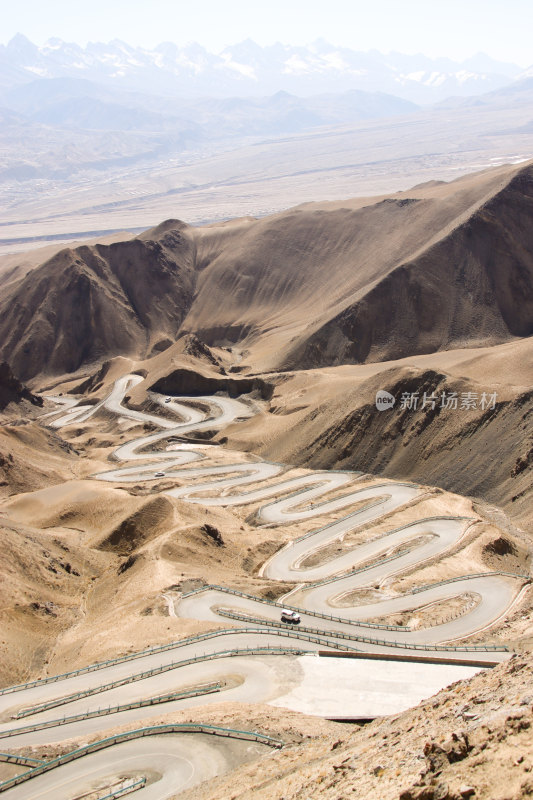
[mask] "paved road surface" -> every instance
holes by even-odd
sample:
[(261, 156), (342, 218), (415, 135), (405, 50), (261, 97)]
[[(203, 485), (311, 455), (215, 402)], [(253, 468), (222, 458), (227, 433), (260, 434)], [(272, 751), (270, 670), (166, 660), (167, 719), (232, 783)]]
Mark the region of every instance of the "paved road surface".
[[(469, 636), (507, 614), (524, 584), (523, 578), (493, 574), (465, 577), (411, 594), (385, 596), (377, 602), (349, 607), (349, 594), (357, 589), (387, 585), (391, 577), (432, 559), (438, 559), (460, 541), (472, 519), (437, 516), (394, 528), (318, 566), (306, 567), (305, 560), (323, 546), (416, 500), (425, 491), (417, 485), (390, 481), (362, 482), (358, 473), (319, 472), (291, 477), (289, 468), (243, 455), (235, 464), (219, 448), (172, 442), (162, 451), (149, 448), (173, 436), (220, 428), (254, 413), (253, 405), (224, 397), (174, 398), (168, 403), (158, 394), (152, 397), (172, 418), (131, 410), (122, 403), (126, 392), (143, 378), (130, 374), (118, 380), (109, 396), (94, 406), (74, 406), (71, 398), (55, 398), (62, 407), (56, 415), (46, 414), (47, 424), (57, 428), (89, 419), (101, 408), (136, 421), (157, 425), (160, 430), (132, 440), (114, 450), (113, 460), (127, 464), (94, 476), (101, 480), (122, 483), (154, 480), (158, 471), (178, 484), (165, 492), (196, 504), (228, 506), (267, 502), (254, 511), (258, 524), (280, 525), (329, 515), (332, 522), (283, 547), (262, 567), (265, 578), (299, 584), (284, 601), (300, 607), (301, 625), (292, 629), (280, 622), (280, 607), (257, 598), (237, 596), (211, 586), (183, 597), (164, 595), (170, 614), (227, 623), (227, 633), (187, 641), (163, 653), (153, 653), (71, 677), (0, 696), (0, 737), (13, 728), (17, 735), (2, 739), (3, 747), (44, 744), (76, 736), (89, 736), (125, 723), (149, 724), (149, 720), (165, 712), (225, 700), (268, 703), (324, 715), (335, 706), (352, 716), (368, 716), (389, 711), (392, 698), (407, 705), (479, 667), (444, 664), (313, 657), (301, 654), (350, 648), (361, 653), (445, 657), (439, 643)], [(88, 756), (6, 792), (5, 798), (60, 800), (89, 790), (90, 782), (108, 775), (110, 783), (129, 769), (145, 774), (151, 783), (136, 794), (140, 798), (163, 798), (230, 768), (241, 759), (257, 755), (264, 747), (192, 734), (169, 735), (121, 744)], [(371, 623), (373, 617), (414, 609), (468, 592), (477, 598), (474, 608), (456, 619), (425, 629), (389, 629)], [(25, 726), (141, 700), (220, 680), (221, 693), (170, 701), (161, 706), (131, 709), (29, 732), (20, 730)], [(88, 690), (93, 693), (17, 721), (9, 718), (19, 710)], [(493, 663), (509, 656), (503, 652), (483, 652), (470, 648), (447, 653), (457, 660)], [(284, 655), (242, 653), (245, 648), (280, 648), (298, 652)], [(135, 676), (153, 668), (163, 672), (135, 681)], [(100, 691), (103, 686), (123, 679), (127, 683)], [(179, 666), (179, 662), (196, 658), (193, 664)], [(187, 466), (201, 460), (203, 466)]]
[[(253, 757), (259, 757), (269, 751), (262, 745), (200, 734), (166, 734), (120, 743), (108, 749), (85, 756), (6, 791), (2, 796), (6, 800), (68, 800), (82, 793), (88, 792), (96, 785), (115, 782), (118, 776), (145, 775), (150, 783), (130, 796), (140, 800), (162, 800), (173, 796), (178, 792), (214, 777)], [(117, 762), (120, 766), (117, 774)]]

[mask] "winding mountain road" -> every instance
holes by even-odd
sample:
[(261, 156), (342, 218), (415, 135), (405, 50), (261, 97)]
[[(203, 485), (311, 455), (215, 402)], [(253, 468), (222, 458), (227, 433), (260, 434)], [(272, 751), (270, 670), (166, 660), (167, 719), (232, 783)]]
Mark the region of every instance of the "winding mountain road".
[[(140, 722), (145, 725), (158, 714), (225, 700), (290, 705), (288, 698), (305, 688), (302, 675), (309, 670), (309, 653), (344, 650), (373, 657), (448, 659), (475, 669), (509, 657), (501, 649), (443, 646), (485, 629), (508, 613), (525, 583), (525, 577), (496, 574), (469, 575), (362, 605), (350, 606), (351, 593), (385, 585), (394, 576), (442, 556), (459, 543), (474, 519), (443, 515), (421, 519), (390, 530), (312, 567), (305, 563), (322, 548), (349, 534), (417, 501), (425, 492), (419, 485), (390, 481), (363, 482), (357, 473), (318, 472), (292, 477), (287, 467), (246, 456), (231, 464), (222, 448), (172, 441), (189, 433), (218, 429), (255, 414), (253, 403), (219, 396), (172, 399), (153, 395), (151, 399), (180, 420), (130, 409), (122, 403), (128, 390), (143, 378), (129, 374), (118, 380), (109, 396), (94, 406), (71, 406), (69, 398), (55, 398), (64, 407), (46, 417), (46, 423), (56, 428), (86, 421), (103, 408), (125, 418), (158, 426), (161, 430), (129, 441), (113, 451), (113, 460), (129, 464), (93, 476), (99, 480), (120, 483), (158, 480), (157, 472), (180, 485), (163, 489), (166, 494), (206, 507), (262, 504), (254, 511), (257, 524), (275, 526), (330, 516), (333, 520), (280, 548), (262, 567), (263, 577), (298, 585), (282, 602), (298, 608), (302, 622), (294, 629), (280, 622), (280, 604), (217, 587), (207, 587), (176, 598), (167, 592), (164, 598), (172, 615), (226, 623), (231, 627), (103, 664), (76, 674), (0, 692), (0, 734), (4, 748), (43, 745), (67, 738), (93, 735), (111, 727)], [(128, 761), (150, 781), (138, 790), (139, 798), (165, 798), (266, 749), (264, 744), (231, 740), (196, 734), (167, 733), (162, 737), (124, 742), (34, 777), (18, 786), (0, 785), (7, 798), (71, 798), (102, 776), (111, 783), (119, 774), (128, 776)], [(472, 608), (455, 619), (430, 627), (414, 629), (373, 623), (371, 619), (415, 609), (468, 593), (477, 599)], [(196, 688), (198, 694), (165, 699), (162, 705), (139, 707), (148, 699)], [(215, 694), (201, 694), (201, 686), (217, 682)], [(170, 438), (165, 450), (150, 449)], [(203, 466), (187, 466), (202, 460)]]
[[(164, 470), (166, 477), (184, 481), (206, 477), (212, 480), (164, 490), (166, 494), (203, 506), (231, 506), (256, 503), (274, 497), (274, 501), (261, 506), (255, 514), (259, 524), (285, 524), (329, 515), (358, 504), (357, 510), (291, 543), (273, 556), (262, 568), (261, 574), (270, 579), (304, 584), (292, 595), (300, 608), (353, 620), (352, 632), (357, 631), (357, 621), (419, 608), (473, 591), (479, 600), (472, 610), (454, 620), (428, 629), (395, 632), (393, 637), (380, 635), (379, 639), (389, 639), (391, 647), (396, 643), (433, 644), (461, 639), (487, 627), (511, 606), (524, 580), (495, 574), (470, 576), (408, 595), (352, 608), (338, 608), (339, 601), (358, 589), (382, 584), (390, 577), (443, 554), (459, 542), (473, 519), (457, 517), (434, 517), (407, 524), (315, 567), (305, 567), (304, 562), (313, 553), (363, 525), (367, 525), (421, 497), (424, 489), (417, 485), (391, 481), (359, 486), (357, 474), (330, 471), (315, 473), (258, 485), (281, 474), (287, 469), (282, 465), (264, 461), (215, 464), (198, 468), (183, 468), (184, 464), (206, 458), (205, 453), (189, 445), (173, 444), (165, 452), (148, 450), (149, 446), (165, 438), (208, 429), (218, 429), (236, 420), (249, 417), (253, 412), (250, 406), (239, 400), (216, 397), (196, 397), (193, 402), (210, 408), (210, 414), (202, 419), (186, 419), (192, 409), (184, 404), (185, 398), (172, 402), (173, 409), (185, 418), (178, 426), (164, 419), (165, 431), (138, 438), (118, 448), (112, 456), (119, 461), (144, 461), (144, 465), (117, 469), (94, 476), (102, 480), (125, 482), (154, 479), (157, 472)], [(180, 602), (176, 609), (181, 615), (202, 619), (218, 619), (219, 592), (208, 588)], [(123, 416), (140, 419), (143, 412), (129, 411), (121, 402), (131, 383), (142, 379), (138, 376), (126, 376), (118, 381), (104, 406)], [(232, 606), (255, 617), (253, 624), (261, 624), (261, 616), (269, 616), (264, 601), (232, 600)], [(351, 489), (341, 496), (318, 503), (311, 502), (343, 487)], [(385, 557), (389, 551), (412, 544), (411, 548), (389, 560)], [(322, 630), (331, 632), (339, 629), (333, 621), (321, 621)], [(228, 492), (246, 484), (257, 484), (251, 491)], [(358, 567), (370, 562), (369, 566), (359, 572)], [(151, 422), (159, 418), (145, 415)]]

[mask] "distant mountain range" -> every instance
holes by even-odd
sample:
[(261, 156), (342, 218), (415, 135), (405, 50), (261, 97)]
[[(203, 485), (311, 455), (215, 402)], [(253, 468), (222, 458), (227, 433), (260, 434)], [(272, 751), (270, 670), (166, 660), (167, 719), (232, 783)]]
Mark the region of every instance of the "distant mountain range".
[(533, 132), (533, 68), (522, 72), (516, 65), (499, 63), (481, 54), (459, 65), (449, 60), (397, 54), (362, 53), (336, 48), (323, 41), (297, 48), (279, 44), (263, 48), (248, 40), (215, 55), (199, 45), (162, 44), (153, 50), (134, 48), (117, 41), (81, 47), (55, 39), (40, 48), (19, 34), (0, 50), (0, 203), (3, 209), (0, 248), (38, 236), (142, 228), (167, 215), (169, 204), (190, 221), (206, 221), (241, 214), (259, 215), (322, 196), (334, 197), (376, 193), (435, 175), (445, 180), (465, 169), (532, 157), (529, 135)]
[(481, 53), (461, 63), (445, 58), (432, 59), (423, 55), (383, 54), (375, 50), (360, 52), (332, 45), (321, 39), (307, 46), (296, 47), (278, 43), (263, 48), (249, 39), (214, 54), (195, 42), (182, 48), (168, 42), (160, 44), (154, 50), (131, 46), (117, 39), (107, 43), (89, 43), (86, 48), (54, 38), (40, 48), (19, 33), (6, 45), (0, 46), (0, 89), (7, 90), (39, 78), (80, 78), (117, 89), (166, 96), (195, 97), (262, 96), (284, 91), (302, 96), (357, 90), (388, 93), (415, 103), (437, 102), (451, 96), (466, 96), (484, 93), (503, 87), (515, 79), (529, 74), (516, 65), (497, 61)]
[(413, 103), (385, 93), (354, 90), (337, 94), (325, 94), (303, 98), (281, 91), (271, 96), (187, 99), (146, 94), (103, 85), (83, 78), (56, 77), (33, 80), (0, 92), (0, 184), (35, 179), (70, 180), (78, 171), (120, 169), (142, 163), (149, 164), (189, 152), (213, 153), (231, 144), (302, 133), (325, 126), (338, 126), (367, 120), (414, 113), (419, 108)]
[(122, 90), (79, 78), (40, 78), (0, 92), (0, 113), (13, 123), (17, 115), (27, 122), (90, 130), (152, 131), (159, 133), (188, 130), (198, 139), (203, 137), (220, 139), (229, 136), (260, 136), (299, 132), (318, 126), (342, 124), (367, 119), (410, 113), (418, 108), (414, 103), (383, 93), (354, 90), (337, 94), (325, 94), (301, 98), (282, 90), (268, 97), (190, 98), (166, 97)]

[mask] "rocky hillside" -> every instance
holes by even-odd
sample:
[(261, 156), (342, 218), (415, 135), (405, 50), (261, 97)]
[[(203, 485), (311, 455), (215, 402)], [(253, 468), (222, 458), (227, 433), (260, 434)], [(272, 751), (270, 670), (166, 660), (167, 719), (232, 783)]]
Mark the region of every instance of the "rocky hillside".
[(75, 371), (83, 364), (99, 361), (113, 355), (146, 354), (169, 343), (177, 334), (181, 322), (192, 302), (194, 282), (193, 247), (181, 223), (171, 222), (162, 225), (133, 240), (109, 245), (84, 246), (62, 250), (41, 266), (10, 286), (0, 303), (0, 351), (20, 379), (28, 379), (39, 373), (58, 374)]
[[(533, 437), (528, 423), (533, 411), (533, 391), (501, 392), (493, 407), (454, 411), (441, 406), (442, 395), (462, 397), (470, 392), (481, 398), (484, 387), (463, 379), (454, 379), (430, 369), (391, 369), (387, 375), (370, 379), (358, 387), (358, 394), (341, 404), (331, 405), (318, 414), (311, 409), (295, 428), (300, 446), (289, 455), (292, 461), (316, 468), (352, 469), (393, 477), (408, 477), (413, 480), (438, 486), (454, 492), (488, 500), (506, 509), (510, 516), (525, 523), (530, 520), (533, 491)], [(375, 400), (376, 392), (383, 387), (398, 399), (398, 407), (390, 413), (376, 413)], [(440, 398), (416, 409), (400, 407), (400, 399), (403, 394)]]
[(513, 337), (530, 336), (533, 332), (533, 231), (530, 223), (533, 216), (533, 170), (529, 168), (521, 172), (497, 193), (448, 233), (419, 252), (414, 258), (403, 260), (386, 275), (358, 297), (349, 299), (342, 311), (326, 322), (292, 349), (286, 360), (286, 366), (294, 368), (382, 360), (392, 360), (413, 354), (477, 343), (497, 343)]
[(144, 358), (165, 348), (182, 333), (194, 333), (209, 345), (237, 345), (251, 354), (238, 370), (276, 370), (379, 361), (467, 346), (494, 344), (533, 334), (533, 165), (494, 169), (449, 183), (432, 183), (387, 198), (307, 205), (261, 220), (245, 219), (196, 229), (172, 220), (130, 241), (62, 250), (41, 266), (7, 285), (1, 305), (0, 356), (9, 362), (18, 378), (28, 379), (40, 374), (63, 374), (119, 354)]
[[(315, 732), (308, 718), (300, 723), (293, 719), (294, 728), (303, 732), (286, 748), (259, 763), (255, 762), (197, 789), (183, 793), (184, 800), (270, 800), (276, 798), (287, 800), (342, 800), (346, 798), (390, 800), (521, 800), (533, 796), (533, 751), (531, 731), (533, 725), (532, 656), (516, 657), (492, 670), (482, 672), (471, 679), (454, 684), (418, 706), (398, 715), (381, 719), (360, 728), (338, 724), (335, 730)], [(279, 734), (287, 740), (287, 718), (285, 725), (278, 723)], [(253, 720), (263, 729), (269, 713)]]

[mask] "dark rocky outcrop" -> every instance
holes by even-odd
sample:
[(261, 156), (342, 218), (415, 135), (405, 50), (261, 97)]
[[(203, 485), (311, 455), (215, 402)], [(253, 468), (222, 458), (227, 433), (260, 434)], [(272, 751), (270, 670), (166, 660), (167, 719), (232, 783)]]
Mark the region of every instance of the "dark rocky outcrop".
[(258, 377), (249, 378), (215, 377), (205, 375), (192, 369), (178, 368), (165, 377), (161, 378), (149, 387), (151, 391), (178, 396), (199, 396), (215, 394), (219, 392), (226, 392), (231, 397), (257, 392), (262, 399), (270, 399), (275, 387)]
[(36, 406), (43, 407), (43, 399), (35, 395), (14, 376), (9, 365), (5, 362), (0, 363), (0, 411), (6, 408), (7, 404), (20, 402), (25, 399)]

